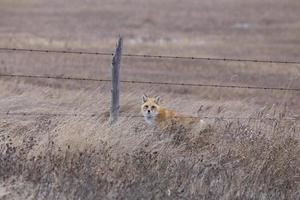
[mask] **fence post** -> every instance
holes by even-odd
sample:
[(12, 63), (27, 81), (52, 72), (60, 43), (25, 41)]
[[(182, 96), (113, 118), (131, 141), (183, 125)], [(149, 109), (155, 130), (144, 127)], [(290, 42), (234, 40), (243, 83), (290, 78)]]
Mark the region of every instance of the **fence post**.
[(118, 120), (120, 106), (119, 105), (119, 86), (120, 82), (119, 77), (121, 57), (122, 52), (123, 40), (121, 36), (120, 36), (117, 43), (115, 53), (112, 60), (112, 91), (111, 89), (112, 95), (111, 103), (110, 120), (112, 124)]

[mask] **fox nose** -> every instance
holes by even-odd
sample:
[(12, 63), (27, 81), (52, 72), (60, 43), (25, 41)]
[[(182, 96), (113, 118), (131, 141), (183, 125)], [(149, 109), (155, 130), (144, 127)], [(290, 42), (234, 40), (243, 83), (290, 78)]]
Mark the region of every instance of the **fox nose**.
[(148, 113), (150, 113), (150, 110), (148, 110)]

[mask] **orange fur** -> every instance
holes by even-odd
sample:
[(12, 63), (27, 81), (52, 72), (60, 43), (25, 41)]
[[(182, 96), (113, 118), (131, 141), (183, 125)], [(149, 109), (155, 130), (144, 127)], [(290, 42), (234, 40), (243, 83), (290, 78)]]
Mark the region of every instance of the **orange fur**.
[(167, 125), (170, 121), (174, 121), (182, 125), (189, 125), (194, 124), (200, 122), (204, 122), (203, 120), (199, 120), (198, 118), (190, 116), (186, 116), (176, 112), (176, 111), (165, 108), (160, 106), (159, 103), (160, 97), (147, 97), (145, 94), (143, 97), (143, 103), (141, 107), (141, 110), (144, 117), (147, 123), (152, 125), (156, 125), (160, 127), (163, 127)]

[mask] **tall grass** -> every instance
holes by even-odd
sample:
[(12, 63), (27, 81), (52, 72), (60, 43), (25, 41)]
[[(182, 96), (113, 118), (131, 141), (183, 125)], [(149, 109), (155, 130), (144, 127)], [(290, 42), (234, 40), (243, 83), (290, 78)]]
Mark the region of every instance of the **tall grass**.
[[(19, 191), (19, 198), (26, 199), (156, 199), (293, 199), (299, 198), (299, 129), (293, 121), (271, 121), (262, 119), (253, 121), (216, 121), (211, 123), (213, 127), (198, 134), (193, 133), (189, 129), (173, 124), (163, 130), (147, 127), (144, 122), (131, 119), (122, 120), (112, 127), (107, 123), (100, 127), (92, 129), (97, 133), (94, 138), (110, 135), (120, 139), (112, 143), (100, 139), (92, 145), (87, 144), (80, 148), (75, 148), (72, 143), (61, 143), (55, 140), (55, 134), (61, 126), (49, 118), (40, 118), (39, 123), (49, 124), (43, 128), (51, 127), (45, 135), (46, 143), (40, 152), (32, 153), (35, 149), (37, 142), (35, 137), (24, 137), (19, 145), (14, 145), (9, 135), (1, 136), (0, 177), (2, 182), (12, 185), (18, 181), (29, 187), (19, 186), (10, 190)], [(3, 199), (10, 199), (13, 191), (9, 191), (6, 195), (2, 196)], [(29, 129), (21, 126), (13, 131), (23, 132)], [(80, 123), (80, 119), (74, 122), (74, 118), (72, 124)], [(105, 121), (106, 119), (99, 118), (95, 121)], [(23, 192), (28, 196), (22, 196)], [(4, 123), (1, 128), (5, 128)], [(36, 135), (33, 130), (32, 135)]]

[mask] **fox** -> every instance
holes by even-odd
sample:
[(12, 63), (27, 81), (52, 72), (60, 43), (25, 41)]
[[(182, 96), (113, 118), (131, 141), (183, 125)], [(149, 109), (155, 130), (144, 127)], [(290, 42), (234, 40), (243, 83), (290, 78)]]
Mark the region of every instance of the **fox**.
[(161, 106), (160, 105), (161, 97), (159, 96), (149, 97), (145, 94), (143, 94), (142, 98), (142, 102), (141, 111), (143, 115), (146, 122), (150, 125), (159, 126), (157, 127), (163, 128), (167, 126), (170, 121), (174, 121), (179, 124), (184, 126), (188, 126), (192, 125), (197, 124), (204, 128), (206, 127), (206, 123), (204, 120), (200, 119), (200, 121), (198, 117), (189, 116), (181, 114), (173, 110), (165, 108)]

